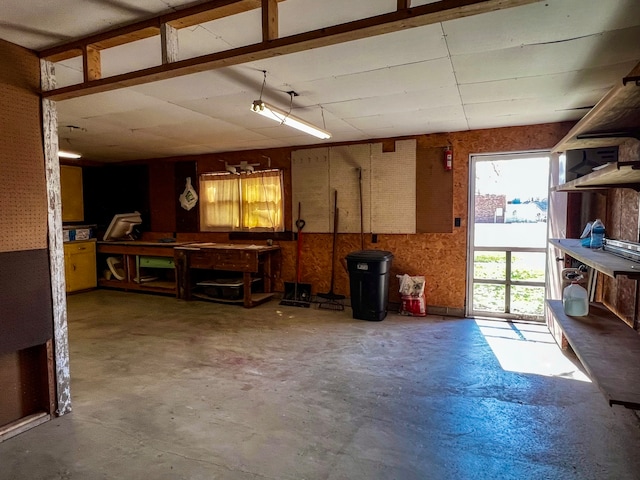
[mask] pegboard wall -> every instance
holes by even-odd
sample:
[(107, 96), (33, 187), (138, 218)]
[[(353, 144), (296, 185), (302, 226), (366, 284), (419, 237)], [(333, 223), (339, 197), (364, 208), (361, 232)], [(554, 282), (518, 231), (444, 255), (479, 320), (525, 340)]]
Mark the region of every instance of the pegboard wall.
[(12, 44), (0, 40), (0, 130), (2, 137), (0, 144), (0, 252), (39, 249), (47, 248), (47, 197), (42, 139), (39, 88), (39, 59), (27, 50)]
[(361, 199), (362, 203), (362, 227), (364, 232), (385, 233), (415, 233), (416, 171), (416, 140), (404, 140), (395, 142), (395, 152), (383, 153), (382, 143), (364, 144), (297, 150), (292, 152), (292, 218), (297, 219), (298, 201), (301, 205), (302, 217), (305, 221), (305, 231), (317, 233), (332, 233), (334, 209), (333, 201), (334, 191), (338, 191), (338, 232), (343, 233), (359, 233), (361, 228)]
[(296, 220), (298, 216), (298, 208), (300, 204), (300, 215), (305, 221), (304, 230), (308, 232), (327, 232), (331, 231), (332, 220), (330, 210), (327, 206), (330, 201), (329, 194), (330, 189), (329, 170), (329, 147), (292, 151), (292, 219)]

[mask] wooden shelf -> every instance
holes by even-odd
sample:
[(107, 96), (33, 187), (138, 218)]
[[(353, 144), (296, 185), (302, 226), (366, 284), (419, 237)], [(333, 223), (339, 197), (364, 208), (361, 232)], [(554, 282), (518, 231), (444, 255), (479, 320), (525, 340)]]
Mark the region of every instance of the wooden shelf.
[[(632, 164), (624, 164), (610, 163), (604, 167), (569, 182), (557, 186), (552, 189), (554, 191), (577, 191), (596, 190), (612, 188), (631, 188), (640, 192), (640, 169), (634, 169)], [(640, 167), (640, 161), (636, 164)]]
[(550, 243), (575, 259), (611, 277), (626, 276), (630, 278), (640, 278), (640, 264), (632, 261), (612, 254), (602, 250), (593, 250), (589, 248), (580, 246), (581, 239), (549, 239)]
[(571, 347), (591, 378), (608, 400), (609, 405), (621, 405), (631, 409), (640, 409), (640, 370), (637, 365), (640, 357), (640, 335), (600, 304), (590, 304), (589, 315), (582, 317), (572, 317), (565, 314), (560, 300), (547, 300), (547, 304)]
[[(567, 134), (552, 150), (553, 154), (577, 149), (607, 147), (619, 145), (631, 138), (637, 138), (640, 133), (640, 87), (633, 79), (640, 75), (640, 63), (628, 75), (630, 80), (626, 84), (622, 81), (608, 92)], [(628, 132), (628, 137), (617, 136), (620, 132)], [(616, 136), (606, 136), (608, 132)], [(590, 138), (578, 138), (583, 135)], [(592, 136), (598, 134), (597, 138)]]

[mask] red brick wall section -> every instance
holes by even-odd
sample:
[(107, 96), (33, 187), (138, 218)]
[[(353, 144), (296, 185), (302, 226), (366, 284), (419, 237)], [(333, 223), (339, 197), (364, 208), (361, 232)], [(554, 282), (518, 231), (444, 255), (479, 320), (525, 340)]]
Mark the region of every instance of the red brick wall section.
[(475, 223), (504, 223), (504, 217), (506, 209), (506, 196), (504, 195), (486, 194), (488, 195), (475, 195)]

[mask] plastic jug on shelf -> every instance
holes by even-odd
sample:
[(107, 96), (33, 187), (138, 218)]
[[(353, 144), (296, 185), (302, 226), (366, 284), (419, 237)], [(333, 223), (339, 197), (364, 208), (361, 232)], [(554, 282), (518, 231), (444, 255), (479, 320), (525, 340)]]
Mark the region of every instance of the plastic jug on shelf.
[(572, 283), (563, 290), (563, 309), (565, 314), (571, 316), (584, 316), (588, 315), (589, 307), (588, 293), (586, 289), (581, 286), (578, 282), (582, 277), (580, 274), (572, 279)]
[(592, 225), (591, 229), (590, 248), (595, 249), (602, 249), (604, 244), (605, 231), (605, 227), (602, 221), (598, 217)]

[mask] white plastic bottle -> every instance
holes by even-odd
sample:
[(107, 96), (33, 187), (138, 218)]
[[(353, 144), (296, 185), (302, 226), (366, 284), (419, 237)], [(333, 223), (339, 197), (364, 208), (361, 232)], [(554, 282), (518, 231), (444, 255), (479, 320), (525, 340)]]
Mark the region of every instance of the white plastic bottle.
[(565, 314), (571, 316), (585, 316), (588, 314), (589, 306), (587, 290), (580, 286), (577, 281), (574, 281), (563, 290), (563, 309)]
[(595, 249), (601, 249), (603, 248), (605, 233), (605, 227), (602, 221), (598, 217), (592, 225), (591, 230), (590, 248)]

